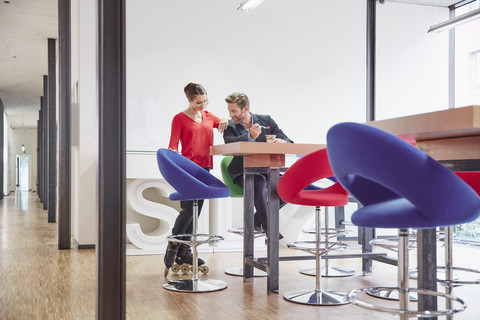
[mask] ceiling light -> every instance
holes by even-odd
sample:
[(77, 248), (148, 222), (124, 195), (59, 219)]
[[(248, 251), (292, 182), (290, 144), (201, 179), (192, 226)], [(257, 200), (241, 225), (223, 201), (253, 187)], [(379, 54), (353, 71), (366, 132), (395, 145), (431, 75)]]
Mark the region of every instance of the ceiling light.
[(449, 29), (454, 28), (460, 25), (471, 21), (475, 19), (480, 18), (480, 9), (476, 9), (462, 15), (430, 27), (430, 28), (427, 33), (434, 32), (441, 32)]
[(247, 0), (243, 2), (242, 2), (237, 10), (247, 11), (248, 12), (254, 9), (255, 8), (265, 0)]

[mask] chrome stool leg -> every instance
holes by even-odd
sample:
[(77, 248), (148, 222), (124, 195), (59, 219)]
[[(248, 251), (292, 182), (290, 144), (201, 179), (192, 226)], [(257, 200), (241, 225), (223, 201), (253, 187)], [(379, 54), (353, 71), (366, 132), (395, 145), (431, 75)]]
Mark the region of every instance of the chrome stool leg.
[[(346, 277), (353, 276), (356, 272), (353, 270), (344, 269), (342, 268), (329, 266), (329, 260), (325, 258), (325, 266), (321, 270), (321, 277)], [(328, 207), (325, 207), (325, 215), (324, 219), (325, 223), (325, 248), (330, 248), (329, 237), (330, 237), (329, 232), (329, 220)], [(298, 271), (303, 274), (312, 276), (316, 276), (317, 272), (316, 266), (313, 268), (303, 268)]]
[(321, 285), (321, 278), (320, 274), (321, 266), (321, 250), (322, 254), (327, 252), (329, 248), (321, 248), (321, 238), (320, 207), (316, 207), (315, 212), (316, 242), (315, 252), (316, 258), (316, 283), (315, 290), (299, 290), (287, 292), (284, 295), (284, 299), (292, 302), (311, 305), (342, 305), (348, 303), (346, 293), (340, 292), (322, 290)]
[(168, 290), (180, 292), (209, 292), (221, 290), (227, 288), (227, 283), (223, 281), (219, 280), (211, 279), (203, 279), (198, 278), (198, 267), (197, 250), (197, 246), (203, 242), (198, 240), (197, 228), (198, 214), (198, 200), (194, 200), (193, 205), (193, 231), (194, 233), (190, 242), (192, 249), (193, 260), (192, 269), (193, 274), (192, 278), (188, 279), (171, 280), (164, 284), (163, 287)]

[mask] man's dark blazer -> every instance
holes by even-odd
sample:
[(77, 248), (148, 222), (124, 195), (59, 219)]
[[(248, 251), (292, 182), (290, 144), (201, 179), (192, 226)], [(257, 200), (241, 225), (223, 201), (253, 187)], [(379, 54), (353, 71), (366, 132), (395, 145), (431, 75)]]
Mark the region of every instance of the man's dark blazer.
[[(259, 115), (250, 113), (253, 119), (253, 124), (259, 123), (258, 124), (265, 127), (270, 127), (270, 129), (262, 128), (262, 132), (254, 142), (266, 142), (265, 134), (275, 134), (277, 138), (283, 139), (290, 143), (294, 142), (288, 138), (269, 115)], [(236, 124), (230, 119), (228, 126), (223, 135), (224, 141), (225, 143), (229, 143), (243, 141), (248, 141), (249, 132), (245, 130), (241, 124)], [(243, 156), (235, 156), (232, 160), (228, 168), (228, 172), (234, 181), (238, 177), (243, 175)]]

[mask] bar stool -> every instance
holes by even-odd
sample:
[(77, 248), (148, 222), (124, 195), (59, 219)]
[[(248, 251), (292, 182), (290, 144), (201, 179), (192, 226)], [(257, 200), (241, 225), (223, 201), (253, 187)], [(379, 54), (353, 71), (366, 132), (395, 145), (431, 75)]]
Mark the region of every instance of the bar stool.
[[(233, 182), (229, 173), (228, 172), (228, 167), (234, 156), (230, 156), (226, 155), (222, 160), (220, 165), (223, 181), (227, 187), (229, 187), (231, 191), (231, 197), (243, 197), (243, 187), (238, 185)], [(243, 266), (234, 266), (234, 267), (225, 268), (224, 272), (229, 275), (236, 276), (243, 276)], [(244, 234), (243, 228), (231, 228), (226, 231), (231, 233), (243, 236)], [(254, 267), (254, 277), (266, 277), (267, 273)], [(265, 232), (254, 230), (254, 238), (265, 236)]]
[[(399, 230), (398, 275), (398, 288), (373, 287), (349, 291), (348, 298), (351, 303), (369, 309), (400, 315), (401, 320), (416, 316), (435, 316), (450, 315), (465, 310), (466, 306), (461, 299), (436, 291), (408, 288), (408, 258), (407, 249), (409, 228), (432, 228), (474, 221), (480, 214), (480, 199), (470, 187), (445, 167), (421, 151), (387, 132), (367, 125), (355, 123), (342, 123), (334, 126), (327, 132), (327, 149), (333, 171), (338, 181), (364, 206), (352, 214), (352, 223), (359, 226), (373, 228), (394, 228)], [(409, 301), (408, 296), (411, 291), (426, 296), (441, 297), (450, 302), (455, 301), (459, 306), (455, 308), (447, 307), (442, 310), (412, 310), (408, 308)], [(356, 295), (376, 290), (384, 290), (399, 291), (400, 308), (396, 309), (373, 305), (360, 300)]]
[(285, 293), (284, 297), (286, 300), (298, 303), (312, 305), (340, 305), (348, 303), (346, 293), (331, 291), (324, 291), (321, 287), (321, 255), (325, 254), (329, 251), (338, 246), (345, 247), (346, 244), (338, 242), (330, 242), (328, 247), (323, 246), (327, 241), (321, 241), (320, 207), (337, 206), (345, 206), (348, 202), (348, 194), (341, 186), (338, 182), (327, 188), (311, 190), (305, 189), (309, 185), (321, 179), (333, 176), (329, 163), (326, 149), (322, 149), (304, 156), (294, 163), (285, 173), (280, 180), (277, 186), (278, 195), (286, 202), (294, 204), (313, 206), (315, 207), (315, 215), (316, 237), (316, 241), (300, 241), (287, 244), (289, 248), (306, 251), (315, 254), (316, 258), (316, 285), (314, 290), (298, 290)]
[[(445, 266), (438, 268), (445, 271), (445, 279), (438, 279), (438, 281), (447, 286), (447, 290), (454, 286), (474, 284), (480, 284), (480, 279), (474, 280), (467, 280), (457, 279), (453, 277), (453, 272), (456, 271), (471, 273), (475, 274), (480, 275), (480, 270), (468, 268), (463, 267), (453, 266), (453, 235), (452, 226), (446, 226), (444, 232), (445, 230)], [(456, 172), (455, 174), (468, 184), (479, 196), (480, 194), (480, 172)]]
[[(198, 208), (198, 200), (215, 198), (228, 197), (230, 194), (230, 189), (224, 184), (210, 173), (182, 155), (167, 149), (159, 149), (157, 152), (157, 163), (163, 177), (177, 191), (169, 195), (169, 200), (193, 200), (193, 234), (187, 234), (173, 235), (166, 237), (169, 241), (191, 245), (192, 250), (193, 260), (192, 272), (193, 274), (191, 279), (170, 280), (162, 286), (167, 290), (183, 292), (207, 292), (221, 290), (227, 287), (227, 283), (223, 281), (212, 279), (198, 279), (198, 272), (197, 246), (201, 244), (218, 242), (223, 240), (223, 237), (217, 235), (201, 234), (197, 234)], [(191, 240), (182, 240), (186, 237), (191, 237)]]
[[(449, 226), (444, 229), (445, 235), (445, 242), (444, 246), (445, 250), (445, 267), (438, 267), (439, 270), (444, 270), (444, 279), (438, 279), (446, 288), (446, 293), (450, 294), (455, 286), (465, 285), (480, 284), (480, 279), (470, 280), (460, 279), (453, 274), (454, 271), (458, 271), (464, 273), (468, 273), (480, 275), (480, 270), (456, 266), (453, 266), (453, 235), (452, 226)], [(456, 174), (472, 188), (476, 193), (480, 195), (480, 172), (456, 172)], [(446, 307), (450, 307), (449, 302)]]

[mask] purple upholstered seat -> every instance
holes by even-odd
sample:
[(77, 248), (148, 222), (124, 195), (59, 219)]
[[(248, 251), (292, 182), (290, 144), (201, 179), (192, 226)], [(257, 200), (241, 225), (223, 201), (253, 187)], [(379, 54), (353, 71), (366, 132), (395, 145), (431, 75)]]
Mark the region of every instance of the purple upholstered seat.
[(429, 228), (466, 223), (475, 220), (480, 214), (480, 200), (476, 193), (463, 181), (441, 164), (423, 152), (400, 139), (384, 131), (364, 124), (352, 123), (341, 123), (332, 127), (327, 134), (327, 148), (331, 165), (337, 179), (351, 195), (355, 197), (363, 206), (352, 215), (352, 223), (361, 227), (386, 228)]
[(230, 189), (221, 181), (200, 166), (183, 156), (168, 149), (159, 149), (157, 152), (157, 162), (162, 175), (167, 181), (176, 191), (169, 196), (169, 200), (195, 200), (217, 198), (226, 197), (230, 196)]

